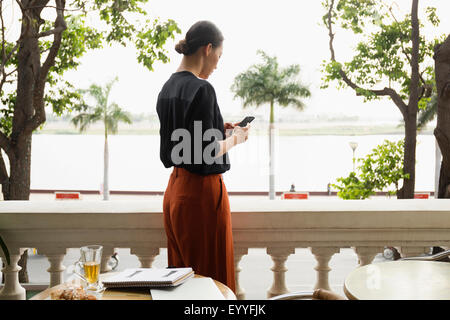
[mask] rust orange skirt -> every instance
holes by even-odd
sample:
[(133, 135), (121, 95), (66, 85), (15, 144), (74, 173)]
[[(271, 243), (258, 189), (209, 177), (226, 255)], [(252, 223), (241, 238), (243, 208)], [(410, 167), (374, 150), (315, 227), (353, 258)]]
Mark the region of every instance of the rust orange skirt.
[(175, 167), (170, 177), (164, 196), (163, 205), (164, 223), (168, 244), (168, 265), (172, 267), (192, 267), (195, 273), (215, 279), (225, 284), (235, 293), (234, 257), (230, 205), (227, 192), (220, 173), (204, 176), (192, 173), (182, 168)]

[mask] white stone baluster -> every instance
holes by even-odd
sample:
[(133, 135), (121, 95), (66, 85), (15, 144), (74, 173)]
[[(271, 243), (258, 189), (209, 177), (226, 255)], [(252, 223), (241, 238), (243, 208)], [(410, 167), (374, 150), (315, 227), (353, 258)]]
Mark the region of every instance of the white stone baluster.
[(65, 266), (63, 265), (63, 261), (65, 254), (48, 254), (46, 255), (49, 261), (50, 265), (50, 266), (47, 270), (50, 274), (50, 282), (49, 287), (52, 287), (60, 284), (64, 282), (63, 275), (64, 269), (65, 271)]
[(109, 261), (111, 257), (114, 252), (114, 248), (109, 246), (105, 246), (103, 245), (101, 261), (100, 272), (103, 273), (108, 272), (112, 270), (111, 266), (108, 265), (108, 261)]
[(316, 283), (314, 289), (322, 289), (331, 290), (329, 284), (329, 276), (328, 274), (331, 269), (328, 264), (332, 256), (336, 253), (340, 253), (340, 248), (334, 247), (311, 247), (311, 251), (315, 258), (318, 264), (314, 269), (317, 271), (317, 276)]
[(363, 266), (366, 265), (371, 264), (374, 258), (378, 253), (383, 252), (383, 248), (381, 247), (353, 247), (353, 249), (358, 256), (359, 262), (358, 261), (359, 266)]
[(154, 260), (160, 253), (160, 248), (131, 248), (131, 254), (135, 254), (138, 258), (141, 264), (141, 268), (151, 268)]
[(430, 247), (426, 247), (420, 246), (422, 247), (415, 246), (417, 247), (402, 246), (400, 249), (400, 253), (402, 257), (402, 258), (409, 257), (414, 257), (423, 255), (424, 253), (428, 253), (430, 249)]
[(285, 263), (289, 255), (295, 252), (295, 248), (285, 248), (267, 248), (267, 252), (271, 257), (274, 263), (273, 267), (271, 269), (273, 272), (273, 283), (271, 287), (267, 293), (267, 297), (269, 298), (289, 292), (286, 286), (285, 279), (285, 273), (288, 269), (285, 267)]
[(49, 288), (60, 284), (64, 282), (63, 273), (66, 268), (63, 264), (63, 260), (65, 256), (67, 249), (65, 248), (52, 247), (48, 248), (43, 248), (39, 247), (37, 251), (46, 256), (51, 266), (46, 270), (50, 273), (50, 277)]
[(0, 300), (26, 300), (26, 290), (20, 285), (19, 281), (18, 274), (21, 269), (21, 267), (17, 265), (21, 255), (24, 251), (24, 249), (12, 250), (14, 249), (9, 248), (10, 252), (10, 263), (11, 264), (7, 265), (6, 260), (2, 255), (2, 260), (6, 266), (1, 270), (4, 276), (5, 282), (3, 287), (0, 291)]
[(239, 266), (240, 261), (243, 256), (248, 254), (248, 248), (240, 247), (234, 247), (234, 257), (235, 277), (235, 285), (236, 295), (237, 299), (242, 300), (246, 299), (245, 298), (245, 290), (241, 287), (239, 279), (240, 271), (242, 270)]

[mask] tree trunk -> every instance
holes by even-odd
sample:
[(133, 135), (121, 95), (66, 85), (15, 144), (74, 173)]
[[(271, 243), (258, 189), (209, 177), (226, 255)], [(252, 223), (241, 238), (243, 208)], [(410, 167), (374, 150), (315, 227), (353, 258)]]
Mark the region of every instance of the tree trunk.
[(274, 201), (275, 197), (275, 174), (274, 165), (275, 165), (274, 161), (275, 151), (274, 153), (275, 148), (274, 141), (275, 136), (274, 115), (274, 104), (275, 103), (271, 102), (270, 108), (270, 113), (269, 136), (269, 158), (270, 156), (269, 165), (269, 199)]
[[(14, 148), (15, 155), (13, 159), (10, 159), (10, 178), (1, 186), (6, 186), (6, 190), (3, 194), (6, 200), (29, 200), (30, 192), (31, 153), (32, 134), (28, 135), (23, 133), (19, 135), (19, 137)], [(26, 250), (18, 262), (18, 264), (21, 268), (18, 275), (20, 283), (28, 283), (29, 279), (27, 269), (27, 261), (28, 255)], [(16, 98), (19, 102), (19, 97)]]
[(29, 200), (30, 190), (30, 183), (31, 161), (31, 149), (32, 135), (23, 138), (25, 139), (19, 143), (16, 148), (16, 158), (11, 160), (10, 167), (9, 190), (9, 196), (7, 200)]
[[(29, 136), (21, 143), (16, 147), (16, 158), (11, 160), (10, 165), (10, 177), (2, 184), (2, 188), (4, 200), (29, 200), (30, 186), (31, 150), (31, 136)], [(18, 265), (22, 268), (19, 272), (19, 282), (23, 283), (27, 283), (29, 280), (27, 272), (27, 249), (19, 260)]]
[(405, 129), (404, 169), (404, 173), (410, 174), (408, 179), (404, 179), (403, 186), (397, 194), (398, 198), (403, 199), (410, 199), (414, 198), (415, 182), (416, 142), (417, 128), (417, 116), (419, 97), (419, 48), (420, 42), (419, 33), (418, 4), (419, 0), (412, 0), (411, 17), (411, 39), (412, 43), (411, 60), (411, 75), (409, 100), (406, 112), (404, 113)]
[[(40, 10), (28, 11), (29, 16), (22, 19), (20, 44), (18, 49), (17, 58), (17, 90), (12, 126), (12, 132), (10, 138), (10, 145), (11, 153), (9, 154), (10, 168), (9, 178), (2, 181), (3, 196), (5, 200), (29, 200), (30, 190), (31, 154), (32, 130), (28, 125), (35, 114), (35, 108), (37, 104), (43, 104), (43, 93), (36, 95), (36, 85), (41, 75), (40, 50), (37, 36), (42, 21), (39, 16)], [(26, 250), (19, 260), (18, 265), (22, 268), (19, 272), (19, 282), (24, 283), (29, 282), (27, 270), (27, 259), (28, 255)], [(4, 168), (0, 168), (4, 173)]]
[(438, 198), (450, 198), (450, 36), (448, 36), (446, 40), (441, 44), (435, 47), (435, 52), (434, 56), (435, 64), (435, 75), (438, 99), (437, 106), (437, 125), (434, 131), (435, 136), (442, 154), (442, 160), (439, 181), (439, 185)]
[(409, 174), (409, 179), (404, 179), (402, 188), (397, 192), (397, 198), (402, 199), (410, 199), (414, 198), (415, 182), (415, 173), (416, 151), (416, 136), (417, 132), (416, 127), (416, 116), (412, 115), (408, 115), (408, 118), (404, 119), (405, 125), (405, 135), (404, 156), (403, 167), (404, 173)]
[[(26, 18), (22, 23), (22, 33), (27, 36), (22, 40), (17, 56), (18, 62), (17, 91), (16, 106), (15, 104), (11, 140), (11, 146), (15, 156), (10, 161), (10, 177), (2, 184), (2, 188), (6, 189), (3, 194), (5, 200), (29, 200), (30, 188), (31, 154), (31, 150), (32, 132), (26, 132), (25, 128), (27, 121), (31, 119), (34, 114), (33, 101), (34, 84), (39, 76), (40, 60), (40, 52), (37, 38), (34, 37), (38, 30), (38, 25), (33, 26), (27, 25)], [(18, 264), (21, 268), (19, 275), (19, 283), (28, 283), (29, 279), (27, 269), (27, 261), (28, 255), (26, 250), (19, 260)]]

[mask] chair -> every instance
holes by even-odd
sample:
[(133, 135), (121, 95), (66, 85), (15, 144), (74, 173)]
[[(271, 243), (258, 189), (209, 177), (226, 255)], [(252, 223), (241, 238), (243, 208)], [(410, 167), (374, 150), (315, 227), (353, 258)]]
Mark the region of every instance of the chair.
[(449, 255), (450, 257), (450, 250), (446, 250), (435, 254), (434, 255), (430, 255), (414, 257), (408, 257), (399, 259), (400, 261), (403, 260), (407, 260), (426, 261), (437, 261), (450, 262)]
[[(268, 300), (299, 300), (303, 299), (322, 300), (347, 300), (346, 298), (339, 295), (331, 291), (322, 289), (317, 289), (314, 291), (302, 291), (289, 293), (272, 297)], [(398, 259), (400, 261), (404, 260), (407, 261), (415, 260), (416, 261), (441, 261), (450, 262), (450, 250), (446, 250), (432, 255), (409, 257)]]
[(300, 300), (304, 299), (321, 300), (347, 300), (346, 298), (339, 295), (331, 291), (323, 289), (317, 289), (313, 291), (302, 291), (296, 292), (275, 296), (268, 300)]

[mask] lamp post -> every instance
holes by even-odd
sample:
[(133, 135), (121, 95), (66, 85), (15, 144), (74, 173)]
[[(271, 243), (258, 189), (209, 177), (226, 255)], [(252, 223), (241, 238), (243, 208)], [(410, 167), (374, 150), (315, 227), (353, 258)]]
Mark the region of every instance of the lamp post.
[(355, 151), (358, 145), (358, 143), (356, 142), (350, 142), (349, 144), (353, 151), (353, 172), (355, 172)]

